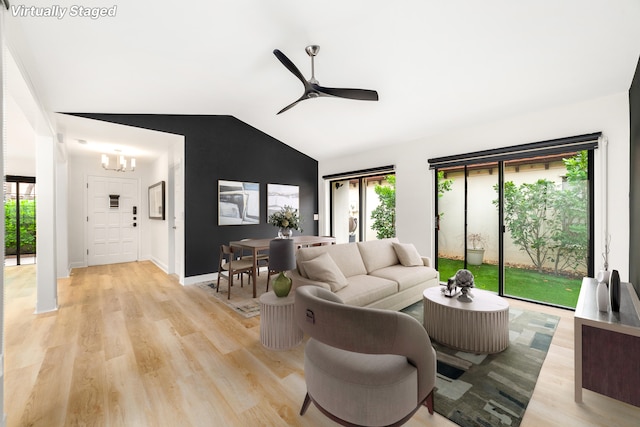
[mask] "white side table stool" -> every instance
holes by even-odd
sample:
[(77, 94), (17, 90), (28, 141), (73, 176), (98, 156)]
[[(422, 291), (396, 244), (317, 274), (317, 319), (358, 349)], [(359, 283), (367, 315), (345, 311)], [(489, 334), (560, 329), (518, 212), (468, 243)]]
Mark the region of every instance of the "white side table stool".
[(262, 344), (267, 348), (271, 350), (287, 350), (294, 347), (302, 342), (303, 338), (303, 332), (296, 324), (294, 316), (294, 298), (292, 294), (286, 297), (277, 297), (273, 291), (262, 294), (259, 299), (260, 307), (260, 339)]

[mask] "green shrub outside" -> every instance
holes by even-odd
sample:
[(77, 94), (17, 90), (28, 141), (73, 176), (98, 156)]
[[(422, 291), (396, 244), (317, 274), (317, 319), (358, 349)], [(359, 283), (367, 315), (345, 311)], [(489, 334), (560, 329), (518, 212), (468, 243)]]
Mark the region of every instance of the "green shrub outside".
[[(36, 204), (35, 200), (20, 200), (20, 253), (25, 254), (34, 254), (36, 251), (36, 220), (35, 216)], [(5, 255), (13, 255), (17, 254), (17, 249), (16, 228), (17, 224), (16, 217), (16, 200), (5, 200)]]

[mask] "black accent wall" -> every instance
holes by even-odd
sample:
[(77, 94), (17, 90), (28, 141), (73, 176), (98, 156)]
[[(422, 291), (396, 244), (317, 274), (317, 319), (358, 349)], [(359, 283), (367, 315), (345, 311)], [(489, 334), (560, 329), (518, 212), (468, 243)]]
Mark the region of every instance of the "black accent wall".
[(639, 60), (629, 93), (630, 127), (630, 210), (629, 238), (630, 250), (629, 256), (630, 266), (630, 275), (629, 280), (633, 285), (638, 295), (640, 296), (640, 62)]
[[(72, 115), (109, 122), (177, 134), (185, 135), (185, 277), (217, 272), (219, 248), (221, 244), (245, 238), (264, 238), (277, 236), (277, 229), (266, 223), (267, 183), (298, 185), (300, 192), (300, 210), (304, 234), (316, 235), (318, 231), (317, 223), (313, 218), (313, 214), (318, 212), (318, 165), (317, 161), (232, 116), (190, 115), (102, 114), (76, 113)], [(260, 183), (260, 224), (250, 225), (218, 226), (218, 179)]]

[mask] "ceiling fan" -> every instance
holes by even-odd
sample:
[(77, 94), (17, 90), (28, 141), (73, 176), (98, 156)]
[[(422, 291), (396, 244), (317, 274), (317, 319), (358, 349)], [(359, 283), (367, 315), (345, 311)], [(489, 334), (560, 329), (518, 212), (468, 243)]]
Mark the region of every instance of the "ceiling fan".
[(311, 79), (306, 80), (302, 74), (289, 58), (284, 55), (280, 50), (276, 49), (273, 52), (280, 62), (304, 84), (304, 93), (300, 98), (282, 109), (276, 114), (280, 114), (288, 110), (301, 101), (307, 99), (328, 96), (359, 100), (378, 101), (378, 94), (375, 90), (340, 88), (333, 88), (320, 86), (314, 74), (314, 57), (318, 54), (320, 47), (317, 45), (309, 45), (304, 49), (311, 58)]

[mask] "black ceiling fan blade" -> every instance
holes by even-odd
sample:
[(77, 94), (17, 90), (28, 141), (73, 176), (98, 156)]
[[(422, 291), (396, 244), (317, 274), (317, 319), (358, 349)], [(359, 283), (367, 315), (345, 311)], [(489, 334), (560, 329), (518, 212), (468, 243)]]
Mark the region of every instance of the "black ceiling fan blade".
[(306, 92), (305, 93), (305, 94), (299, 98), (299, 99), (288, 105), (282, 109), (277, 113), (277, 115), (282, 113), (290, 109), (296, 105), (303, 100), (308, 99)]
[(306, 87), (308, 83), (302, 74), (292, 61), (283, 53), (280, 50), (276, 49), (273, 52), (278, 59), (289, 71), (301, 80), (301, 81)]
[(322, 94), (338, 97), (357, 100), (378, 101), (379, 99), (377, 91), (373, 90), (361, 89), (339, 88), (334, 88), (324, 87), (317, 85), (312, 85), (313, 88)]

